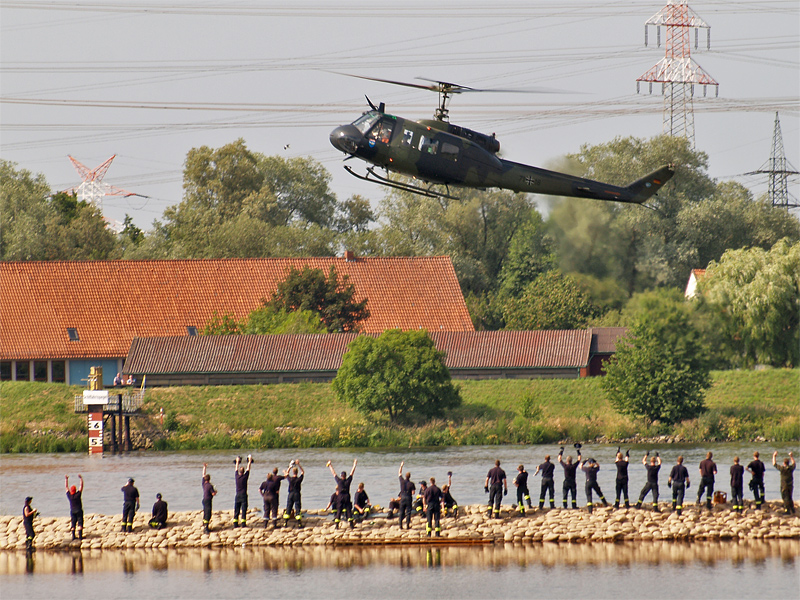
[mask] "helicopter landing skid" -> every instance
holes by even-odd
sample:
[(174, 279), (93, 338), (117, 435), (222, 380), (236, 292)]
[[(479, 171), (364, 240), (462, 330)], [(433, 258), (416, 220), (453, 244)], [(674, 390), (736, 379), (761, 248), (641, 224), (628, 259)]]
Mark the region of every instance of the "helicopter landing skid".
[(362, 175), (356, 172), (347, 164), (344, 168), (353, 176), (362, 180), (397, 189), (433, 198), (444, 198), (458, 200), (458, 197), (435, 191), (430, 188), (422, 188), (409, 184), (393, 181), (383, 176), (376, 173), (372, 167), (366, 168), (368, 175)]

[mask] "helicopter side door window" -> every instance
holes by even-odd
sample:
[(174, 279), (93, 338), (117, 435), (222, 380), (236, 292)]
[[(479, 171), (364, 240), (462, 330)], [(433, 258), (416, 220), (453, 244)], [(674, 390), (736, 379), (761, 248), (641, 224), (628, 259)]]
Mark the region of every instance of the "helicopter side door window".
[(414, 132), (406, 128), (403, 133), (403, 137), (401, 143), (404, 146), (411, 146), (413, 139)]
[(441, 156), (446, 159), (453, 161), (457, 161), (459, 152), (459, 147), (453, 144), (452, 144), (446, 142), (442, 144), (441, 151)]
[(425, 136), (421, 136), (419, 144), (419, 149), (422, 153), (435, 155), (438, 151), (439, 142)]
[(394, 121), (384, 120), (375, 125), (368, 135), (368, 139), (372, 139), (383, 143), (388, 144), (391, 138), (394, 125)]

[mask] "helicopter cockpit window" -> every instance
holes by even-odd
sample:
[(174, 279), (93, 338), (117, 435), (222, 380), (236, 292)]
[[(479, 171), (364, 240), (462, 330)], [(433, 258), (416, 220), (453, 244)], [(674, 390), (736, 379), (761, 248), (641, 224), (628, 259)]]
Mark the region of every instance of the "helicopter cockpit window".
[(391, 120), (384, 119), (372, 128), (367, 135), (368, 138), (388, 144), (391, 138), (395, 122)]
[(458, 159), (459, 147), (453, 144), (447, 143), (443, 143), (441, 149), (441, 156), (449, 160), (455, 161)]
[(352, 123), (362, 134), (366, 133), (380, 118), (380, 115), (376, 113), (366, 113)]
[(419, 150), (424, 153), (431, 154), (436, 154), (438, 151), (439, 142), (425, 136), (421, 136), (419, 144)]

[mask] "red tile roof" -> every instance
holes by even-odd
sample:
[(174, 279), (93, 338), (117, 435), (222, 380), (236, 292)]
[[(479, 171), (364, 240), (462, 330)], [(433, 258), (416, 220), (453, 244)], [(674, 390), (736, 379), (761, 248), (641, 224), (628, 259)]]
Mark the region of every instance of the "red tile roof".
[[(126, 356), (134, 337), (187, 335), (186, 326), (203, 327), (214, 311), (231, 313), (239, 320), (259, 306), (262, 298), (270, 296), (292, 267), (301, 268), (306, 265), (328, 271), (333, 264), (340, 278), (346, 274), (355, 287), (357, 299), (367, 298), (371, 316), (362, 324), (365, 332), (379, 332), (391, 328), (451, 331), (473, 331), (473, 326), (449, 257), (403, 257), (346, 259), (331, 258), (279, 259), (171, 260), (159, 261), (13, 262), (0, 263), (0, 359), (109, 358)], [(76, 328), (80, 341), (70, 342), (66, 328)]]
[[(360, 334), (310, 335), (161, 337), (134, 339), (125, 364), (125, 372), (136, 374), (209, 373), (234, 373), (288, 371), (333, 371), (339, 368), (348, 344)], [(591, 333), (587, 330), (552, 331), (434, 332), (430, 334), (437, 349), (446, 353), (445, 363), (449, 369), (501, 368), (567, 368), (584, 367), (588, 364)]]

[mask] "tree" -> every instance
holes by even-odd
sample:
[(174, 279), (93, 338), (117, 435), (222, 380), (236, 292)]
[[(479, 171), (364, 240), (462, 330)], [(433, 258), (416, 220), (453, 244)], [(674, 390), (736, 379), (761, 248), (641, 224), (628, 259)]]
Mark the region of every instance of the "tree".
[(288, 311), (281, 309), (275, 310), (265, 306), (252, 311), (245, 322), (241, 327), (241, 333), (247, 335), (303, 334), (322, 334), (327, 333), (327, 328), (318, 315), (310, 310)]
[(711, 262), (699, 284), (702, 306), (717, 329), (723, 333), (729, 359), (734, 366), (747, 367), (757, 364), (766, 364), (778, 367), (796, 367), (800, 362), (800, 242), (791, 243), (787, 238), (778, 242), (768, 251), (758, 248), (753, 248), (727, 251), (718, 262)]
[(508, 254), (510, 243), (516, 232), (532, 215), (532, 205), (529, 196), (505, 191), (481, 191), (459, 190), (459, 199), (431, 198), (396, 190), (389, 192), (381, 205), (381, 215), (387, 221), (381, 232), (384, 250), (387, 254), (420, 256), (431, 255), (447, 255), (451, 258), (463, 292), (479, 294), (496, 289), (499, 275)]
[(642, 294), (639, 298), (639, 312), (625, 339), (618, 342), (615, 355), (606, 365), (606, 375), (600, 383), (611, 403), (618, 411), (652, 421), (657, 420), (671, 424), (698, 416), (705, 410), (704, 401), (705, 390), (711, 385), (706, 349), (702, 345), (699, 332), (692, 326), (691, 309), (676, 289)]
[(634, 138), (618, 138), (609, 143), (582, 147), (580, 152), (571, 156), (570, 171), (575, 174), (622, 185), (666, 163), (675, 164), (676, 176), (647, 204), (652, 210), (637, 206), (569, 199), (556, 202), (548, 220), (561, 268), (564, 272), (588, 274), (600, 280), (617, 279), (630, 298), (634, 293), (657, 287), (674, 287), (684, 285), (690, 269), (705, 266), (710, 260), (718, 260), (727, 249), (755, 246), (767, 249), (781, 238), (800, 239), (800, 222), (786, 211), (775, 211), (766, 203), (753, 201), (751, 194), (740, 184), (733, 182), (716, 183), (707, 174), (708, 157), (704, 153), (695, 151), (684, 138), (660, 136), (647, 141)]
[(76, 196), (61, 192), (52, 194), (42, 175), (33, 176), (28, 170), (17, 170), (14, 163), (0, 160), (0, 260), (87, 260), (117, 258), (120, 254), (118, 241), (115, 236), (107, 227), (99, 210), (88, 203), (79, 201)]
[(232, 314), (226, 312), (221, 315), (215, 310), (207, 323), (205, 324), (200, 332), (200, 335), (241, 335), (241, 325)]
[(559, 270), (552, 270), (540, 275), (526, 286), (519, 298), (510, 297), (504, 301), (503, 314), (506, 330), (572, 329), (584, 327), (588, 321), (597, 313), (597, 309), (586, 297), (570, 277), (563, 275)]
[(431, 339), (425, 330), (400, 331), (395, 329), (385, 331), (380, 337), (360, 336), (350, 343), (332, 387), (338, 398), (364, 413), (379, 411), (387, 414), (391, 422), (395, 422), (407, 416), (415, 416), (427, 418), (443, 416), (449, 409), (457, 407), (461, 401), (458, 389), (453, 385), (449, 372), (444, 363), (444, 353), (437, 351)]
[(358, 331), (361, 322), (369, 316), (366, 298), (359, 302), (355, 302), (355, 287), (348, 283), (348, 277), (344, 276), (340, 283), (335, 268), (331, 266), (327, 279), (322, 270), (304, 266), (302, 271), (292, 267), (284, 280), (278, 284), (278, 288), (264, 305), (272, 310), (301, 311), (307, 310), (317, 314), (330, 332), (349, 331)]
[(522, 293), (525, 287), (539, 275), (555, 267), (556, 261), (552, 247), (552, 241), (547, 235), (545, 223), (538, 211), (532, 209), (529, 216), (519, 227), (512, 238), (499, 275), (499, 294), (518, 297)]

